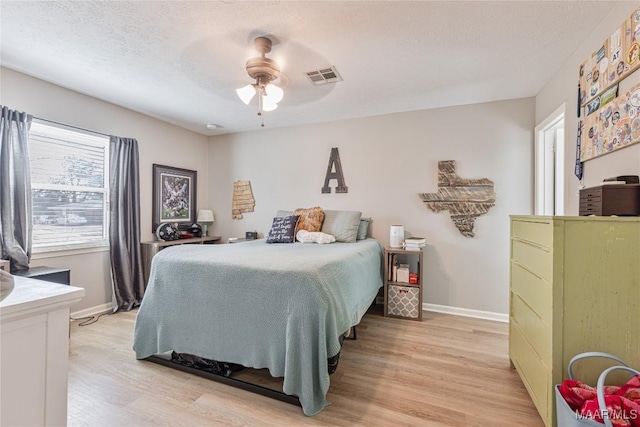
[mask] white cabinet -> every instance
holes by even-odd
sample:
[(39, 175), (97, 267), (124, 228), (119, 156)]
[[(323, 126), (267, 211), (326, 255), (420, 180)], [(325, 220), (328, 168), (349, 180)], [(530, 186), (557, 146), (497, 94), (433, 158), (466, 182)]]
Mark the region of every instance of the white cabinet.
[(67, 425), (68, 362), (69, 342), (69, 307), (80, 300), (85, 294), (85, 290), (77, 287), (56, 284), (33, 279), (14, 276), (15, 286), (13, 290), (0, 304), (0, 426), (32, 426)]

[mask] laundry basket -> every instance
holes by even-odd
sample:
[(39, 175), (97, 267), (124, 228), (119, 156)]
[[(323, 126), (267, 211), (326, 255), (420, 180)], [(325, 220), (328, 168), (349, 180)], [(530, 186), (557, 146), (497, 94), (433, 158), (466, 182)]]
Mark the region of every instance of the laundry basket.
[[(568, 365), (568, 375), (569, 379), (574, 379), (572, 370), (573, 364), (579, 360), (591, 357), (599, 357), (613, 359), (622, 365), (609, 367), (601, 373), (598, 379), (597, 386), (597, 395), (600, 410), (603, 412), (604, 425), (607, 427), (614, 427), (606, 411), (602, 410), (606, 408), (604, 397), (604, 383), (607, 375), (614, 370), (624, 370), (636, 375), (640, 375), (640, 371), (630, 368), (625, 362), (613, 355), (601, 352), (586, 352), (574, 356), (570, 361)], [(559, 385), (555, 385), (555, 389), (557, 424), (558, 427), (573, 427), (596, 426), (602, 427), (603, 424), (597, 421), (583, 417), (577, 412), (572, 410), (559, 391)]]

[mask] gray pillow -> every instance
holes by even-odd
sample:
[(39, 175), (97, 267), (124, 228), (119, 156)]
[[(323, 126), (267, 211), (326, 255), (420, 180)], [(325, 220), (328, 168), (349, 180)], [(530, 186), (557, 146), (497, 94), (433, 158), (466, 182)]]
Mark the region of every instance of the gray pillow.
[(357, 235), (357, 240), (362, 240), (367, 238), (369, 230), (371, 219), (372, 218), (361, 218), (360, 221), (358, 230)]
[(362, 213), (358, 211), (330, 210), (324, 210), (325, 216), (321, 231), (334, 236), (338, 242), (352, 243), (356, 241)]
[(278, 210), (275, 216), (278, 217), (283, 217), (290, 216), (292, 213), (292, 211), (282, 210)]

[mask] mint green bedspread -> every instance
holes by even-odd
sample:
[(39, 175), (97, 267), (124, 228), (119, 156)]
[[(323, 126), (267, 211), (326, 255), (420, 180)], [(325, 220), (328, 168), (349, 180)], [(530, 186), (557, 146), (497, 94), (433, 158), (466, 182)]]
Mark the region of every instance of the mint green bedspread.
[(162, 250), (153, 259), (149, 283), (137, 316), (134, 337), (134, 349), (138, 359), (173, 350), (215, 360), (235, 363), (254, 368), (268, 368), (273, 377), (284, 377), (283, 391), (290, 395), (297, 395), (306, 415), (318, 414), (329, 402), (325, 399), (330, 384), (326, 359), (340, 352), (339, 336), (358, 323), (382, 286), (382, 268), (383, 248), (376, 239), (367, 239), (351, 243), (315, 244), (311, 243), (268, 244), (262, 239), (251, 242), (220, 245), (178, 245)]

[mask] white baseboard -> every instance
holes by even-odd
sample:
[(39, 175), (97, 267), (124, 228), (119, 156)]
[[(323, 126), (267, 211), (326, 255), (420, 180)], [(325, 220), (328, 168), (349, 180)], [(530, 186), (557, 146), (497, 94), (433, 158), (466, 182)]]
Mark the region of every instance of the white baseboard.
[[(492, 312), (470, 309), (441, 305), (427, 303), (423, 303), (423, 310), (466, 317), (478, 318), (483, 319), (508, 323), (508, 314)], [(70, 316), (77, 319), (80, 318), (93, 316), (107, 312), (113, 311), (113, 303), (107, 303), (92, 307), (86, 309), (71, 313)]]
[(501, 322), (508, 323), (508, 314), (469, 309), (449, 306), (426, 303), (423, 303), (423, 310), (460, 316), (476, 318)]
[(113, 303), (109, 302), (111, 303), (107, 303), (92, 307), (82, 310), (76, 312), (70, 313), (70, 317), (76, 319), (84, 318), (89, 317), (108, 312), (113, 310)]

